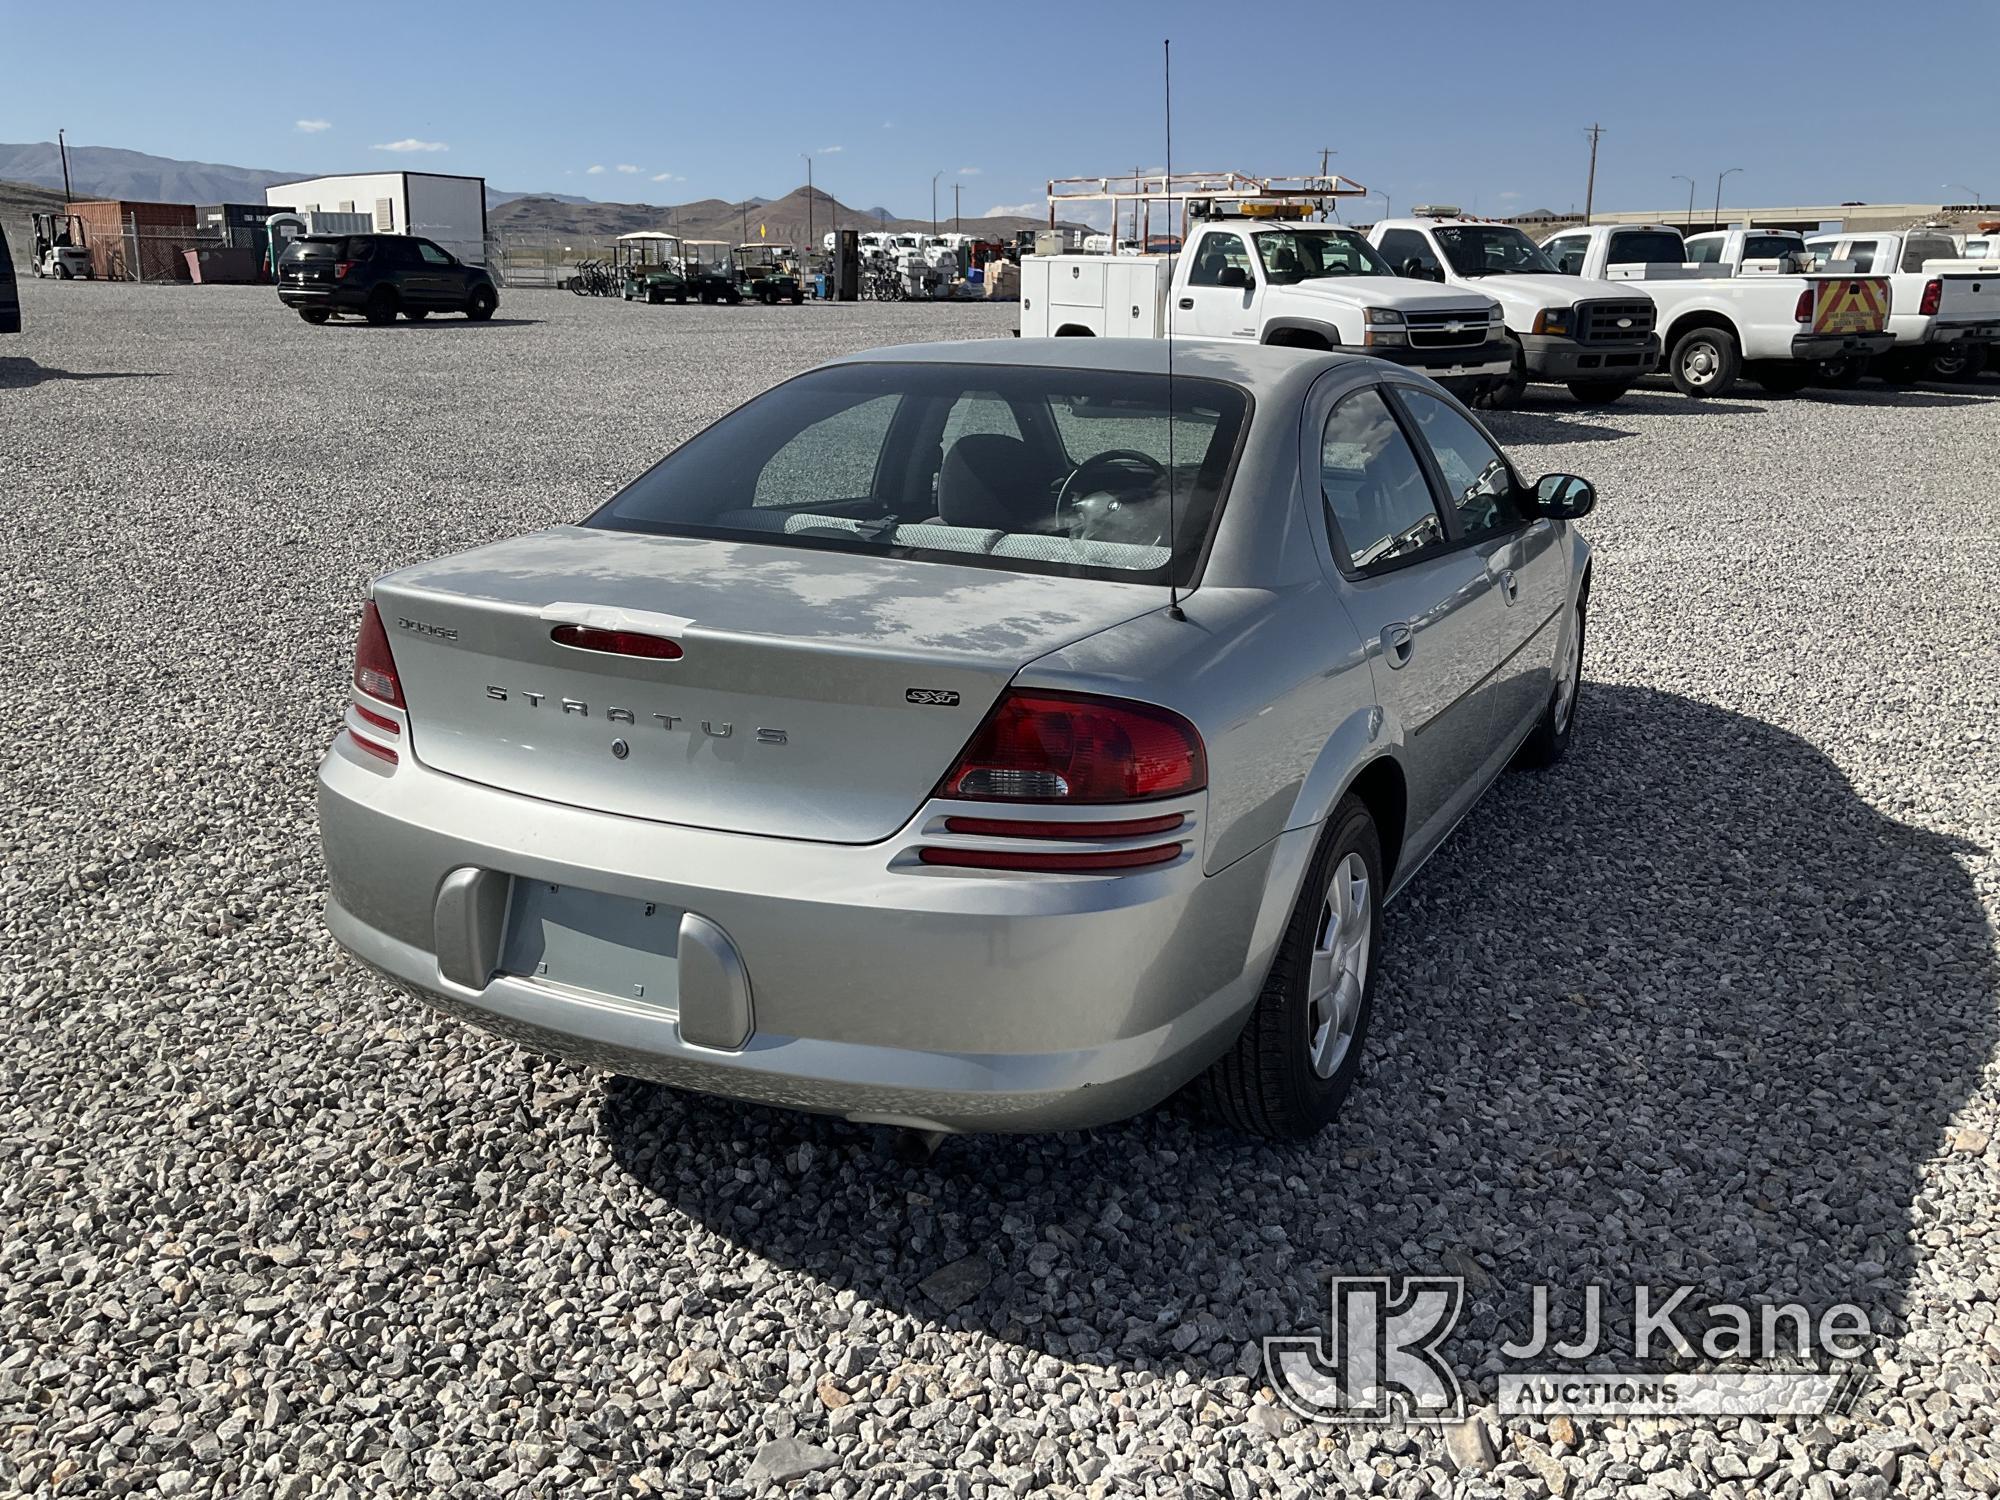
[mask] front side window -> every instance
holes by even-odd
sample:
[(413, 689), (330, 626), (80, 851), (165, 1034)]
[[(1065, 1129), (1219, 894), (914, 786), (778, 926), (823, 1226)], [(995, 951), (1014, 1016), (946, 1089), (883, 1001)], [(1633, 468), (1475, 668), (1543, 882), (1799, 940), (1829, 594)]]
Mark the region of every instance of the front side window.
[(584, 523), (592, 527), (863, 553), (1118, 581), (1190, 583), (1218, 517), (1251, 402), (1239, 387), (1212, 380), (994, 364), (883, 362), (830, 367), (788, 381), (733, 412), (664, 459)]
[(1681, 237), (1668, 230), (1655, 231), (1632, 231), (1615, 233), (1610, 237), (1607, 254), (1607, 264), (1683, 263), (1687, 249)]
[(1543, 248), (1561, 274), (1581, 275), (1588, 242), (1587, 236), (1554, 236)]
[(1447, 225), (1436, 228), (1435, 233), (1444, 254), (1459, 275), (1470, 278), (1492, 275), (1552, 273), (1557, 269), (1540, 248), (1516, 227), (1501, 225)]
[(1685, 242), (1686, 261), (1701, 264), (1714, 264), (1720, 261), (1723, 242), (1721, 236), (1700, 236)]
[(1270, 280), (1275, 284), (1292, 284), (1311, 279), (1352, 276), (1386, 276), (1394, 274), (1388, 262), (1360, 235), (1350, 231), (1301, 229), (1263, 232), (1255, 236), (1259, 257)]
[(1196, 258), (1188, 279), (1189, 286), (1222, 286), (1222, 271), (1233, 266), (1248, 273), (1250, 265), (1249, 252), (1241, 237), (1230, 232), (1205, 235), (1196, 251)]
[(1445, 533), (1432, 491), (1409, 441), (1379, 390), (1371, 387), (1344, 398), (1333, 410), (1324, 427), (1320, 462), (1323, 502), (1330, 524), (1332, 549), (1351, 569), (1360, 570), (1406, 560), (1445, 543)]
[(1417, 273), (1441, 278), (1442, 267), (1424, 235), (1412, 230), (1398, 229), (1384, 232), (1380, 250), (1384, 258), (1401, 273), (1407, 274), (1413, 262)]
[(1456, 513), (1457, 530), (1462, 537), (1475, 538), (1519, 527), (1526, 520), (1517, 503), (1515, 479), (1504, 457), (1468, 418), (1451, 405), (1425, 391), (1405, 391), (1403, 401), (1445, 479), (1447, 502)]

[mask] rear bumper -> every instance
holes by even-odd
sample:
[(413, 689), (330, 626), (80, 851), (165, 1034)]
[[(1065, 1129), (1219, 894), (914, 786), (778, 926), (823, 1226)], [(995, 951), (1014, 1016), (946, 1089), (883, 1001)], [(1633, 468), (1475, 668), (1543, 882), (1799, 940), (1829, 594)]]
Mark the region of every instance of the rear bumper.
[(1885, 330), (1881, 333), (1836, 335), (1802, 333), (1794, 336), (1791, 345), (1793, 360), (1816, 361), (1856, 356), (1871, 357), (1888, 351), (1896, 341), (1894, 333)]
[(288, 308), (319, 308), (337, 311), (359, 311), (364, 304), (364, 298), (348, 291), (327, 288), (280, 285), (278, 291), (280, 302)]
[(1547, 381), (1636, 379), (1656, 369), (1661, 361), (1661, 344), (1656, 334), (1626, 345), (1585, 345), (1564, 337), (1526, 334), (1518, 336), (1529, 377)]
[[(1108, 877), (990, 875), (911, 867), (907, 833), (875, 846), (815, 844), (655, 824), (547, 803), (446, 777), (408, 759), (388, 772), (341, 736), (320, 767), (317, 796), (330, 889), (326, 918), (335, 937), (356, 956), (429, 1005), (551, 1055), (687, 1089), (867, 1121), (949, 1130), (1049, 1130), (1087, 1126), (1139, 1113), (1172, 1093), (1230, 1045), (1261, 987), (1316, 831), (1299, 829), (1212, 875), (1202, 873), (1198, 817), (1188, 854), (1170, 864)], [(468, 966), (465, 911), (451, 899), (469, 871), (492, 871), (501, 890), (524, 879), (656, 903), (697, 916), (725, 936), (746, 975), (750, 1036), (736, 1048), (698, 1045), (682, 1033), (714, 1034), (697, 988), (640, 1001), (559, 988), (524, 975), (488, 971), (505, 945), (497, 931), (485, 940), (488, 961)]]
[(2000, 319), (1986, 320), (1971, 320), (1960, 322), (1939, 322), (1935, 326), (1931, 341), (1940, 343), (1963, 341), (1989, 343), (2000, 342)]
[(1478, 346), (1449, 349), (1429, 349), (1371, 346), (1361, 351), (1422, 372), (1436, 379), (1462, 377), (1503, 377), (1512, 370), (1513, 346), (1510, 340), (1502, 338)]

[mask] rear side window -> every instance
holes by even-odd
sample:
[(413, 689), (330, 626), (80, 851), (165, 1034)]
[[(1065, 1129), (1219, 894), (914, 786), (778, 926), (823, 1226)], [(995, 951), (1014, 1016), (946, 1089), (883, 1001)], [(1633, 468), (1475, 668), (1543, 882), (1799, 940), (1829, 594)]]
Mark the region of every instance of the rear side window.
[(1456, 511), (1457, 531), (1464, 538), (1475, 538), (1512, 529), (1526, 523), (1517, 502), (1515, 478), (1503, 455), (1462, 413), (1428, 392), (1412, 390), (1403, 393), (1404, 404), (1445, 479), (1447, 503)]
[(1322, 494), (1334, 554), (1357, 572), (1404, 561), (1445, 543), (1445, 531), (1429, 485), (1411, 444), (1378, 389), (1368, 388), (1346, 397), (1332, 410), (1323, 433), (1321, 453)]
[(855, 363), (811, 372), (757, 397), (675, 451), (584, 523), (607, 529), (734, 539), (773, 546), (845, 550), (1018, 571), (1133, 582), (1193, 582), (1215, 525), (1252, 407), (1247, 392), (1215, 379), (1110, 372), (984, 363)]

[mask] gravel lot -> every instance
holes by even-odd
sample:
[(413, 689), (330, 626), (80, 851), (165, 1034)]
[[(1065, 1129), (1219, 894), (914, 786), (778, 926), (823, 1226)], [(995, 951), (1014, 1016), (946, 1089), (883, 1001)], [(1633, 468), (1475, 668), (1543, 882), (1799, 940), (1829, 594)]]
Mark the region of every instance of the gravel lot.
[[(357, 601), (370, 575), (425, 555), (576, 516), (715, 414), (818, 359), (875, 343), (1006, 334), (1007, 308), (657, 309), (523, 292), (490, 324), (306, 327), (259, 290), (23, 284), (27, 334), (0, 345), (0, 604), (17, 661), (0, 762), (0, 1490), (61, 1495), (750, 1494), (817, 1462), (799, 1488), (836, 1495), (1159, 1494), (1957, 1495), (2000, 1491), (2000, 1123), (1994, 940), (2000, 819), (2000, 533), (1993, 501), (2000, 388), (1692, 404), (1661, 390), (1591, 413), (1550, 392), (1494, 424), (1528, 470), (1578, 470), (1599, 483), (1598, 570), (1577, 750), (1557, 773), (1506, 778), (1392, 912), (1369, 1071), (1341, 1123), (1310, 1149), (1278, 1149), (1220, 1134), (1179, 1107), (1084, 1137), (958, 1140), (913, 1166), (888, 1132), (672, 1094), (551, 1063), (405, 1004), (339, 954), (324, 932), (310, 782), (344, 700)], [(1524, 1330), (1530, 1285), (1697, 1286), (1699, 1298), (1861, 1304), (1882, 1337), (1854, 1415), (1802, 1421), (1549, 1423), (1481, 1418), (1457, 1432), (1299, 1428), (1262, 1393), (1254, 1339), (1322, 1327), (1328, 1273), (1462, 1273), (1471, 1304), (1449, 1350), (1487, 1403), (1502, 1330)]]

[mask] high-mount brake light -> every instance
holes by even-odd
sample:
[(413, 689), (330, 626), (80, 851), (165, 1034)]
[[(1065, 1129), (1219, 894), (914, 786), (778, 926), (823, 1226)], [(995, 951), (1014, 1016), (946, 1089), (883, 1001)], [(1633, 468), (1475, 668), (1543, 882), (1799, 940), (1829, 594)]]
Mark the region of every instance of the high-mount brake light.
[(406, 708), (389, 642), (377, 607), (372, 600), (364, 603), (357, 643), (352, 683), (362, 693), (398, 708)]
[(1177, 713), (1152, 705), (1097, 696), (1016, 689), (1004, 693), (941, 782), (935, 795), (951, 799), (1078, 804), (1134, 802), (1188, 794), (1206, 787), (1206, 752), (1196, 728)]
[(669, 639), (625, 630), (607, 629), (573, 624), (556, 626), (551, 632), (551, 639), (557, 643), (575, 649), (657, 660), (678, 660), (684, 655), (679, 644)]

